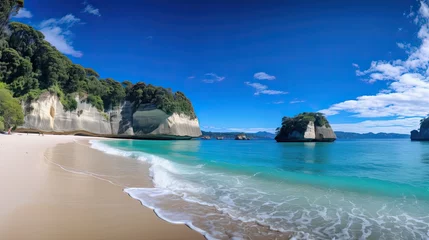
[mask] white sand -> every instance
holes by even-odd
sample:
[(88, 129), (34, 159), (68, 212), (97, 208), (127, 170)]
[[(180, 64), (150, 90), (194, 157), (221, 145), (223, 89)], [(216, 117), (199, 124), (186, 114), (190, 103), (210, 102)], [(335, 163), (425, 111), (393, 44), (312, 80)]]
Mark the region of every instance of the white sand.
[[(0, 135), (0, 239), (117, 239), (204, 239), (201, 235), (184, 225), (171, 224), (160, 219), (150, 209), (146, 208), (123, 192), (122, 187), (87, 175), (74, 173), (66, 171), (51, 162), (60, 162), (65, 165), (74, 166), (89, 164), (93, 168), (108, 169), (109, 165), (115, 163), (118, 169), (118, 157), (107, 155), (76, 142), (87, 138), (71, 136), (44, 136), (20, 134), (10, 136)], [(148, 176), (142, 176), (142, 179), (132, 179), (135, 181), (148, 181)], [(58, 148), (64, 155), (58, 154)], [(64, 145), (56, 145), (62, 143), (68, 143)], [(151, 184), (146, 182), (142, 185)]]

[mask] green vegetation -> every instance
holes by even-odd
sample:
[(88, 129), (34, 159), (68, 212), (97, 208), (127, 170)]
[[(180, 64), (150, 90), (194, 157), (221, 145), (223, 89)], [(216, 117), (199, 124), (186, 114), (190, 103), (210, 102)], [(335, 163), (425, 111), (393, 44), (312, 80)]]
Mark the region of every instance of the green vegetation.
[[(195, 114), (191, 103), (182, 92), (173, 93), (170, 89), (157, 87), (140, 82), (134, 85), (130, 81), (118, 82), (111, 78), (101, 79), (99, 74), (91, 68), (85, 68), (72, 62), (49, 43), (45, 41), (42, 33), (25, 24), (13, 22), (8, 25), (8, 31), (4, 31), (5, 28), (0, 28), (0, 85), (12, 92), (13, 97), (25, 101), (30, 102), (38, 99), (42, 93), (47, 92), (57, 95), (63, 105), (65, 110), (70, 111), (76, 110), (78, 104), (74, 97), (78, 95), (82, 97), (86, 96), (86, 101), (90, 103), (100, 111), (108, 110), (118, 106), (125, 100), (135, 102), (135, 111), (142, 104), (151, 104), (169, 114), (176, 112), (186, 114), (195, 119)], [(3, 14), (3, 19), (8, 19), (5, 14), (9, 14), (16, 5), (16, 1), (6, 0), (6, 5), (2, 4), (0, 10)]]
[(4, 89), (0, 89), (0, 130), (9, 129), (7, 128), (14, 127), (20, 125), (24, 123), (24, 115), (20, 104), (18, 100), (13, 98), (11, 94), (8, 90)]
[(174, 93), (170, 89), (166, 89), (161, 87), (156, 87), (152, 85), (146, 85), (145, 83), (139, 82), (130, 88), (127, 92), (127, 100), (135, 103), (134, 108), (135, 112), (140, 105), (145, 104), (156, 106), (158, 109), (162, 110), (168, 114), (177, 113), (182, 113), (188, 115), (192, 119), (196, 118), (194, 110), (190, 101), (182, 92), (178, 92)]
[(296, 131), (300, 133), (304, 133), (305, 132), (310, 121), (314, 122), (315, 126), (319, 126), (320, 127), (324, 126), (326, 127), (330, 127), (329, 123), (326, 118), (322, 113), (311, 113), (305, 112), (299, 114), (292, 118), (288, 117), (283, 117), (282, 120), (282, 124), (281, 128), (277, 128), (277, 134), (287, 136), (294, 131)]
[(420, 130), (423, 129), (428, 129), (429, 127), (429, 116), (420, 120)]

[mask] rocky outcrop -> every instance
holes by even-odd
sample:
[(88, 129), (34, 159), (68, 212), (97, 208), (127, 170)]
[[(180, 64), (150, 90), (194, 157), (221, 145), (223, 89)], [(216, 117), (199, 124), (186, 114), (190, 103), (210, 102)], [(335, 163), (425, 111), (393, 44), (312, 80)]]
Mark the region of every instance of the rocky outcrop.
[(235, 140), (251, 140), (244, 134), (238, 134), (235, 138)]
[(24, 103), (23, 108), (25, 112), (25, 123), (19, 129), (22, 131), (39, 131), (60, 134), (83, 134), (120, 137), (145, 138), (155, 139), (159, 138), (166, 139), (188, 139), (201, 136), (201, 133), (198, 120), (189, 117), (183, 114), (176, 113), (169, 115), (162, 111), (153, 107), (140, 107), (134, 114), (132, 104), (126, 101), (119, 107), (107, 112), (100, 112), (83, 98), (76, 97), (77, 105), (77, 109), (73, 111), (65, 111), (63, 106), (57, 96), (45, 93), (40, 96), (39, 100), (29, 103)]
[(190, 117), (183, 114), (179, 114), (175, 113), (171, 115), (167, 114), (161, 110), (155, 108), (154, 106), (147, 105), (145, 106), (140, 106), (133, 116), (133, 127), (135, 135), (171, 135), (181, 137), (198, 137), (202, 135), (199, 125), (198, 119), (191, 119)]
[(415, 130), (411, 131), (411, 134), (410, 139), (413, 141), (429, 141), (429, 129), (422, 129), (422, 128), (419, 130)]
[(333, 128), (323, 126), (319, 127), (320, 126), (316, 126), (315, 129), (315, 139), (316, 141), (327, 142), (331, 142), (336, 140), (336, 137), (337, 139), (335, 132), (331, 129)]
[[(314, 121), (306, 121), (302, 119), (302, 116), (307, 117), (307, 115), (299, 115), (295, 118), (285, 118), (282, 126), (279, 130), (279, 132), (275, 138), (277, 142), (334, 142), (337, 138), (334, 132), (327, 121), (325, 117), (322, 121), (326, 121), (323, 126), (317, 126)], [(320, 115), (315, 117), (321, 117)]]
[(296, 130), (293, 131), (286, 136), (278, 136), (280, 137), (275, 140), (279, 139), (278, 142), (285, 141), (313, 141), (316, 137), (314, 122), (309, 122), (307, 125), (306, 130), (303, 132)]

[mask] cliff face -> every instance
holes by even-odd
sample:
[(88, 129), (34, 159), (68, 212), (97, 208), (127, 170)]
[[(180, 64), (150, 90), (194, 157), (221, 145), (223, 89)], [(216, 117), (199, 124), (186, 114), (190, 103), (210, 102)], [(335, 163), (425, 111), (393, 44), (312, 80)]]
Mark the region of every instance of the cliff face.
[(23, 108), (25, 113), (25, 124), (19, 128), (23, 131), (27, 130), (69, 134), (74, 134), (79, 133), (99, 135), (117, 135), (127, 137), (127, 136), (156, 138), (160, 136), (171, 139), (197, 137), (201, 135), (198, 119), (191, 119), (185, 115), (176, 113), (169, 115), (158, 109), (153, 108), (149, 110), (140, 108), (133, 114), (131, 102), (125, 102), (118, 108), (108, 112), (100, 112), (94, 107), (83, 99), (75, 98), (78, 104), (76, 111), (65, 111), (63, 106), (57, 96), (45, 92), (38, 100), (31, 103), (23, 104)]
[(418, 131), (419, 130), (415, 130), (411, 131), (411, 134), (410, 139), (413, 141), (429, 141), (429, 129), (423, 128), (422, 130), (422, 128)]
[(171, 135), (181, 137), (197, 137), (202, 135), (199, 125), (198, 119), (191, 119), (190, 117), (183, 114), (179, 114), (175, 113), (171, 115), (167, 114), (161, 110), (157, 109), (153, 106), (149, 106), (140, 106), (134, 114), (133, 117), (133, 125), (134, 131), (136, 135)]
[(84, 131), (95, 134), (112, 134), (112, 131), (108, 115), (104, 115), (91, 105), (85, 102), (80, 102), (78, 98), (76, 99), (78, 103), (77, 110), (75, 111), (65, 111), (63, 106), (59, 100), (59, 98), (48, 93), (46, 93), (41, 95), (38, 101), (35, 101), (30, 104), (24, 104), (25, 122), (21, 128), (44, 131), (45, 132), (67, 133), (77, 131)]
[(337, 137), (336, 136), (335, 132), (329, 126), (329, 128), (324, 126), (318, 127), (320, 126), (316, 126), (315, 129), (315, 137), (316, 141), (321, 141), (330, 142), (335, 141)]
[(307, 126), (306, 130), (304, 132), (294, 131), (293, 131), (287, 135), (282, 134), (278, 134), (275, 138), (277, 142), (331, 142), (336, 140), (336, 136), (332, 128), (329, 128), (324, 126), (320, 127), (315, 125), (313, 121), (310, 121)]

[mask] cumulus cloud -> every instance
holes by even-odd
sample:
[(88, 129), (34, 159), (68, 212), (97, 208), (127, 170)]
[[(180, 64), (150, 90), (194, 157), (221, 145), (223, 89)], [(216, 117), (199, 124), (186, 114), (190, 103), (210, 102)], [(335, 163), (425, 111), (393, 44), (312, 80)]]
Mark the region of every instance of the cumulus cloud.
[(224, 80), (226, 78), (222, 76), (218, 76), (217, 74), (213, 73), (207, 73), (204, 75), (205, 77), (202, 81), (202, 82), (207, 83), (211, 83), (220, 82)]
[(101, 15), (99, 9), (94, 7), (94, 6), (90, 4), (86, 1), (83, 3), (85, 6), (85, 7), (83, 11), (85, 13), (86, 13), (98, 16), (100, 17)]
[(327, 115), (334, 115), (343, 112), (352, 113), (353, 116), (358, 117), (376, 118), (379, 117), (419, 117), (426, 116), (429, 112), (429, 71), (429, 8), (426, 2), (420, 2), (420, 7), (418, 12), (416, 13), (417, 23), (420, 29), (417, 34), (420, 44), (416, 47), (403, 43), (396, 44), (401, 48), (405, 50), (408, 54), (408, 58), (389, 61), (380, 60), (378, 61), (373, 61), (368, 69), (363, 71), (357, 70), (356, 74), (369, 82), (384, 81), (387, 83), (387, 89), (383, 89), (374, 95), (370, 95), (360, 96), (353, 100), (349, 100), (335, 104), (321, 111)]
[(277, 77), (268, 74), (264, 72), (259, 72), (254, 74), (254, 78), (260, 80), (275, 80), (276, 78)]
[(31, 18), (33, 17), (32, 13), (28, 10), (24, 8), (21, 8), (18, 13), (14, 16), (12, 17), (15, 18)]
[(71, 40), (72, 33), (70, 29), (73, 25), (82, 23), (80, 19), (75, 17), (73, 14), (69, 14), (59, 19), (53, 18), (42, 21), (39, 26), (41, 31), (45, 36), (45, 40), (52, 44), (55, 47), (62, 53), (76, 57), (80, 57), (84, 56), (82, 52), (74, 49), (73, 44)]
[(268, 89), (268, 86), (258, 83), (245, 82), (245, 84), (255, 89), (255, 91), (254, 95), (266, 94), (267, 95), (276, 95), (287, 94), (287, 92), (275, 90), (272, 90)]

